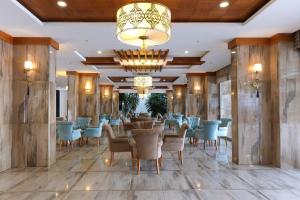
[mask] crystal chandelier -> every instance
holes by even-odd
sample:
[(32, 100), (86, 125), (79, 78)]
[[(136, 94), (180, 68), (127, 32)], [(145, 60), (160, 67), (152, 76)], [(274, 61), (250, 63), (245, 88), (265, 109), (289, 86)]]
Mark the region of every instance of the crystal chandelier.
[(150, 76), (138, 76), (134, 77), (134, 87), (139, 88), (147, 88), (152, 87), (152, 77)]
[(117, 36), (120, 41), (129, 45), (138, 46), (144, 48), (151, 46), (163, 44), (169, 40), (171, 35), (171, 13), (168, 7), (157, 3), (138, 2), (136, 3), (132, 3), (122, 6), (117, 12)]

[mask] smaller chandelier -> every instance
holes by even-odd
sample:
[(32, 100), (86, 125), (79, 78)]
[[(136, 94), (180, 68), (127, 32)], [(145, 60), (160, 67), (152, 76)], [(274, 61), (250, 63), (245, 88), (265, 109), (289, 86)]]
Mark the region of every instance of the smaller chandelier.
[(151, 46), (163, 44), (169, 40), (171, 35), (171, 13), (169, 9), (165, 6), (157, 3), (137, 2), (138, 3), (132, 3), (122, 6), (117, 12), (117, 36), (120, 41), (129, 45), (138, 46), (144, 48)]
[(134, 87), (139, 88), (147, 88), (152, 87), (152, 77), (150, 76), (138, 76), (134, 77)]

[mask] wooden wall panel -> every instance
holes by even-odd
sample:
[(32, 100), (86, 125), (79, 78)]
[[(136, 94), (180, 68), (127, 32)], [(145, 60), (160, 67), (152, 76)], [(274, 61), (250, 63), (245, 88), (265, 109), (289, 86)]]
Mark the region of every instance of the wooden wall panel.
[[(56, 63), (55, 59), (56, 50), (47, 45), (14, 45), (13, 67), (13, 105), (12, 107), (14, 111), (12, 120), (13, 126), (12, 159), (12, 167), (34, 167), (41, 166), (46, 167), (55, 162), (55, 106), (55, 73)], [(25, 81), (24, 66), (24, 61), (29, 58), (33, 63), (34, 69), (29, 74), (29, 83)]]
[(115, 90), (117, 91), (113, 91), (113, 98), (112, 96), (113, 103), (113, 107), (112, 105), (113, 109), (113, 117), (116, 118), (119, 116), (119, 91)]
[(112, 108), (113, 104), (112, 100), (113, 86), (111, 85), (100, 85), (100, 114), (112, 114)]
[(13, 94), (12, 85), (12, 74), (13, 66), (12, 62), (13, 58), (13, 49), (12, 44), (6, 42), (0, 39), (0, 172), (5, 170), (11, 167), (11, 159), (12, 137), (12, 127), (11, 123), (12, 115), (13, 110), (12, 109)]
[(187, 86), (185, 85), (173, 85), (173, 109), (174, 113), (180, 113), (186, 115), (186, 104)]
[(76, 74), (68, 74), (68, 92), (67, 111), (68, 121), (75, 121), (78, 115), (79, 99), (79, 78), (78, 74), (74, 73)]
[[(87, 116), (92, 118), (92, 120), (91, 124), (96, 126), (98, 125), (99, 117), (99, 103), (100, 99), (99, 94), (99, 89), (98, 85), (99, 81), (99, 76), (96, 74), (91, 74), (85, 73), (87, 74), (79, 74), (79, 84), (78, 93), (79, 97), (78, 112), (78, 116)], [(86, 83), (90, 84), (92, 88), (91, 87), (90, 91), (86, 90), (85, 87)]]
[(174, 112), (173, 107), (173, 97), (174, 99), (173, 95), (173, 91), (172, 90), (168, 90), (166, 91), (167, 99), (167, 113), (172, 113)]
[(280, 130), (280, 166), (283, 168), (300, 168), (300, 111), (300, 51), (295, 49), (294, 48), (293, 42), (283, 41), (278, 43), (277, 48), (277, 62), (278, 66), (277, 66), (279, 81), (278, 93), (279, 97), (279, 108)]
[[(236, 51), (237, 53), (232, 55), (232, 91), (234, 94), (232, 97), (232, 108), (233, 120), (232, 124), (233, 138), (233, 160), (240, 164), (269, 164), (272, 162), (271, 153), (272, 153), (271, 146), (271, 114), (270, 116), (271, 104), (269, 103), (270, 93), (270, 67), (269, 60), (270, 54), (268, 45), (245, 45), (241, 46), (237, 46)], [(263, 82), (261, 90), (260, 98), (256, 98), (255, 92), (251, 92), (245, 84), (249, 80), (253, 77), (253, 65), (256, 63), (261, 63), (263, 67), (263, 71), (260, 78)]]

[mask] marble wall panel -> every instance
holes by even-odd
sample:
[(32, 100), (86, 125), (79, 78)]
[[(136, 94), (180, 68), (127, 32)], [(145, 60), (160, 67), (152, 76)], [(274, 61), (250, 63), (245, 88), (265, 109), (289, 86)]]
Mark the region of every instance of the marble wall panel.
[(219, 119), (220, 108), (219, 105), (219, 90), (218, 86), (216, 82), (216, 76), (206, 76), (205, 79), (205, 92), (207, 107), (207, 120), (215, 120)]
[(12, 44), (4, 42), (5, 41), (0, 40), (0, 172), (5, 170), (11, 167), (11, 159), (12, 137), (12, 127), (11, 123), (12, 115), (12, 105), (13, 93), (12, 86), (13, 54), (13, 48)]
[(277, 66), (279, 81), (279, 105), (280, 127), (280, 166), (284, 168), (300, 168), (300, 113), (300, 88), (300, 51), (295, 49), (294, 48), (293, 42), (279, 42), (277, 46), (277, 60), (278, 68)]
[[(79, 88), (78, 93), (79, 97), (78, 112), (78, 116), (87, 116), (92, 118), (92, 120), (91, 124), (96, 126), (98, 124), (99, 118), (99, 103), (100, 99), (99, 94), (99, 89), (98, 85), (99, 81), (99, 75), (97, 74), (79, 74)], [(91, 85), (91, 89), (89, 90), (88, 91), (85, 87), (87, 83)]]
[(113, 90), (113, 117), (115, 118), (119, 116), (119, 91), (115, 90), (114, 92)]
[(67, 107), (67, 111), (68, 121), (75, 121), (78, 115), (79, 99), (79, 75), (77, 74), (71, 74), (69, 75), (68, 76), (68, 94)]
[[(270, 64), (269, 60), (270, 54), (269, 47), (265, 45), (257, 46), (251, 46), (245, 45), (236, 47), (236, 55), (232, 55), (232, 91), (234, 95), (232, 95), (232, 115), (233, 120), (232, 124), (233, 144), (233, 161), (239, 164), (269, 164), (272, 162), (271, 135), (271, 118), (270, 114), (271, 106), (269, 102), (270, 94)], [(256, 63), (261, 63), (263, 67), (263, 71), (260, 75), (260, 78), (263, 82), (260, 94), (260, 98), (256, 98), (255, 92), (252, 92), (245, 84), (248, 80), (252, 80), (253, 76), (253, 65)]]
[(112, 96), (113, 92), (113, 86), (111, 85), (101, 85), (99, 86), (100, 90), (100, 114), (112, 114), (113, 104)]
[[(13, 105), (12, 107), (14, 111), (12, 120), (13, 126), (12, 159), (12, 167), (32, 167), (41, 166), (48, 167), (55, 162), (55, 134), (53, 128), (55, 131), (55, 86), (56, 50), (46, 45), (14, 45), (13, 68)], [(29, 82), (25, 82), (24, 65), (24, 61), (29, 58), (33, 63), (34, 69), (29, 72)]]
[(168, 90), (167, 92), (166, 90), (167, 100), (167, 112), (169, 113), (173, 113), (173, 91), (172, 90)]
[(173, 85), (173, 109), (174, 113), (180, 113), (186, 115), (186, 104), (187, 86), (185, 85)]

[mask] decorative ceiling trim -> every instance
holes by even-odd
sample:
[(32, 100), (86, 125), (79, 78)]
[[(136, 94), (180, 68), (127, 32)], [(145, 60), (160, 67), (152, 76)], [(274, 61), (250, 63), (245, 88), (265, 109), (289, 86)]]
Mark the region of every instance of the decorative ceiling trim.
[(13, 37), (10, 35), (0, 30), (0, 39), (8, 43), (11, 43), (12, 45), (13, 41)]
[(14, 37), (13, 39), (13, 43), (17, 45), (49, 45), (53, 47), (54, 49), (59, 50), (59, 43), (52, 39), (53, 38), (45, 37)]
[(188, 77), (195, 76), (215, 76), (216, 74), (216, 72), (207, 72), (203, 73), (186, 73), (187, 78)]
[(233, 49), (238, 46), (247, 45), (268, 45), (282, 41), (292, 41), (294, 40), (293, 35), (292, 33), (280, 33), (268, 38), (236, 38), (229, 42), (228, 45), (228, 49)]

